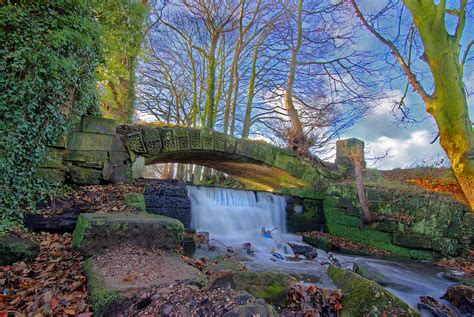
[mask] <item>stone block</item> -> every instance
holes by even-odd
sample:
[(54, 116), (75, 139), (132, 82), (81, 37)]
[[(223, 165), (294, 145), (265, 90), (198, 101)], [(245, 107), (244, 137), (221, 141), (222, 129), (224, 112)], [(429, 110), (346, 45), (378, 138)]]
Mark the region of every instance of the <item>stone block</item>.
[(68, 146), (69, 151), (107, 151), (112, 149), (112, 145), (114, 140), (114, 136), (105, 134), (86, 133), (78, 132), (74, 132), (69, 135)]
[(66, 160), (70, 161), (79, 162), (100, 163), (101, 163), (108, 160), (108, 152), (105, 150), (101, 151), (71, 151), (67, 154), (66, 159)]
[(388, 220), (386, 221), (379, 221), (373, 222), (368, 225), (367, 226), (368, 229), (378, 231), (393, 233), (400, 231), (399, 229), (402, 224), (396, 221)]
[(41, 168), (55, 168), (59, 169), (63, 166), (63, 162), (64, 150), (50, 147), (49, 146), (46, 150), (44, 158), (42, 162), (39, 166)]
[(37, 170), (37, 174), (39, 178), (49, 183), (53, 184), (62, 183), (64, 180), (64, 171), (61, 169), (44, 168), (40, 168)]
[(132, 174), (133, 179), (135, 179), (143, 177), (143, 173), (145, 168), (145, 158), (141, 156), (140, 156), (136, 158), (136, 159), (132, 164)]
[(81, 251), (85, 256), (92, 256), (100, 253), (105, 249), (121, 245), (125, 241), (131, 244), (139, 247), (169, 249), (172, 250), (177, 249), (182, 241), (184, 229), (183, 224), (177, 220), (167, 217), (157, 215), (145, 214), (128, 214), (112, 213), (108, 214), (84, 213), (79, 216), (73, 236), (73, 245)]
[(201, 130), (201, 137), (202, 149), (205, 150), (213, 150), (213, 146), (214, 142), (212, 131), (208, 129), (205, 129)]
[(0, 265), (10, 265), (16, 262), (21, 261), (28, 262), (34, 260), (39, 251), (39, 246), (36, 242), (26, 239), (8, 235), (6, 236), (0, 236)]
[(225, 152), (230, 153), (228, 154), (233, 154), (235, 150), (236, 144), (236, 140), (234, 137), (230, 136), (226, 136), (225, 145)]
[(422, 235), (413, 234), (405, 233), (398, 233), (400, 234), (395, 234), (393, 237), (393, 243), (397, 245), (410, 248), (423, 249), (432, 249), (433, 245), (432, 244), (432, 238), (428, 236)]
[(124, 143), (119, 135), (115, 135), (114, 138), (112, 145), (112, 149), (110, 150), (115, 151), (124, 152), (128, 150), (125, 147)]
[(65, 135), (61, 135), (56, 141), (51, 143), (52, 144), (48, 144), (49, 147), (51, 147), (65, 149), (67, 144), (67, 136)]
[(147, 149), (146, 149), (140, 132), (135, 132), (127, 135), (126, 145), (130, 152), (131, 151), (137, 153), (147, 153)]
[(81, 121), (80, 126), (80, 132), (99, 134), (115, 135), (116, 131), (117, 124), (115, 120), (101, 117), (93, 116), (84, 116)]
[(101, 183), (101, 180), (103, 175), (101, 170), (90, 168), (76, 166), (72, 166), (70, 170), (71, 179), (74, 183), (82, 185), (96, 185)]
[(130, 154), (129, 156), (128, 152), (116, 151), (112, 151), (110, 152), (109, 153), (109, 161), (112, 166), (122, 166), (127, 163), (126, 162), (130, 160)]
[(189, 129), (176, 127), (174, 129), (175, 142), (176, 146), (176, 150), (182, 150), (187, 151), (185, 150), (190, 150), (191, 147), (190, 142), (190, 138), (188, 130)]
[(225, 150), (226, 135), (223, 133), (214, 131), (213, 134), (213, 148), (214, 150), (224, 152)]
[(162, 144), (162, 151), (166, 153), (176, 151), (177, 148), (176, 145), (174, 134), (174, 130), (171, 128), (162, 128), (160, 131), (161, 140)]
[(199, 129), (189, 129), (190, 148), (193, 150), (200, 150), (202, 149), (201, 130)]

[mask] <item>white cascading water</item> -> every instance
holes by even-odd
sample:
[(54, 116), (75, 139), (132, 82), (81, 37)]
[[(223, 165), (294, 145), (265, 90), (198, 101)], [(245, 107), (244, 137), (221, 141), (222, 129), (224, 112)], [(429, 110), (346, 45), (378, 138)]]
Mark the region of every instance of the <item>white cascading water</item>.
[[(283, 242), (283, 237), (286, 233), (286, 201), (285, 197), (269, 193), (209, 187), (188, 186), (188, 195), (191, 200), (191, 225), (198, 231), (209, 232), (210, 238), (229, 246), (241, 247), (243, 243), (250, 242), (256, 254), (261, 253), (277, 253), (288, 256), (294, 256), (293, 252), (289, 246)], [(272, 239), (264, 238), (262, 234), (262, 228), (272, 230)]]

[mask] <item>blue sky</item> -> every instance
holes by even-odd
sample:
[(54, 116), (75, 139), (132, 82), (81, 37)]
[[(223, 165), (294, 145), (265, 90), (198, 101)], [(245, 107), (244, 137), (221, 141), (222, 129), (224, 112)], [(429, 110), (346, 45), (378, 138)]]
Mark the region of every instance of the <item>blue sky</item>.
[[(407, 97), (406, 104), (412, 110), (411, 115), (421, 122), (414, 124), (402, 125), (391, 112), (392, 106), (401, 96), (407, 80), (403, 79), (398, 81), (391, 81), (387, 99), (379, 103), (371, 114), (365, 117), (344, 133), (343, 138), (356, 137), (366, 142), (366, 147), (369, 151), (368, 157), (383, 154), (386, 149), (390, 148), (390, 156), (371, 165), (381, 169), (390, 169), (398, 167), (408, 167), (421, 164), (429, 164), (433, 162), (438, 162), (446, 156), (438, 141), (430, 145), (436, 135), (437, 128), (435, 122), (426, 112), (421, 98), (410, 89)], [(464, 82), (469, 93), (468, 98), (468, 104), (471, 121), (474, 121), (474, 62), (472, 61), (464, 67)], [(360, 44), (369, 47), (382, 51), (387, 49), (373, 36), (367, 32)], [(474, 36), (474, 21), (468, 21), (464, 32), (462, 44), (466, 45)], [(360, 1), (362, 10), (367, 13), (377, 9), (376, 7), (386, 1)], [(427, 78), (422, 82), (426, 87), (430, 86), (431, 79)], [(470, 57), (474, 55), (471, 49)], [(474, 8), (471, 3), (470, 9)], [(372, 162), (368, 161), (369, 167)]]

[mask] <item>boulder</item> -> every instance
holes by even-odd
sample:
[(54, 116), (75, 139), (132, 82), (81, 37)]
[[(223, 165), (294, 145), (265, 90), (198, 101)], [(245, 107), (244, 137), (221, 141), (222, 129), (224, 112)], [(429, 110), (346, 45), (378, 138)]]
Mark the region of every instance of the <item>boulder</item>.
[(469, 286), (460, 284), (458, 285), (450, 285), (446, 293), (442, 298), (447, 300), (459, 309), (461, 313), (468, 315), (468, 313), (472, 314), (474, 311), (474, 287)]
[(261, 300), (258, 300), (254, 303), (250, 303), (243, 305), (239, 305), (235, 307), (231, 310), (227, 312), (222, 315), (224, 317), (252, 317), (257, 316), (266, 317), (279, 316), (276, 310), (272, 306)]
[(333, 250), (332, 244), (328, 238), (323, 236), (316, 238), (308, 236), (303, 235), (303, 241), (313, 246), (318, 249), (324, 250), (325, 251), (329, 251)]
[(333, 265), (329, 265), (328, 274), (336, 286), (342, 290), (343, 296), (342, 301), (343, 307), (342, 316), (422, 316), (418, 311), (410, 307), (400, 299), (376, 283), (355, 273)]
[(14, 263), (20, 261), (28, 262), (34, 260), (39, 251), (39, 246), (36, 242), (26, 239), (7, 235), (7, 236), (0, 237), (0, 265), (9, 265)]
[(245, 266), (238, 261), (235, 257), (229, 256), (219, 256), (209, 261), (208, 265), (206, 267), (206, 271), (210, 272), (235, 271), (243, 271), (245, 270)]
[(287, 275), (275, 271), (257, 272), (239, 271), (233, 273), (233, 278), (235, 285), (235, 289), (239, 291), (246, 291), (257, 298), (263, 298), (268, 302), (282, 307), (286, 306), (289, 287), (289, 279)]
[(108, 214), (82, 213), (78, 218), (75, 230), (73, 234), (73, 243), (84, 255), (89, 256), (100, 253), (104, 249), (119, 245), (124, 242), (130, 243), (140, 247), (170, 249), (177, 249), (181, 243), (184, 229), (182, 224), (178, 220), (158, 215), (144, 214), (130, 214), (114, 213)]
[(384, 275), (375, 268), (369, 264), (359, 261), (354, 264), (354, 272), (382, 286), (386, 286), (388, 285), (388, 281)]

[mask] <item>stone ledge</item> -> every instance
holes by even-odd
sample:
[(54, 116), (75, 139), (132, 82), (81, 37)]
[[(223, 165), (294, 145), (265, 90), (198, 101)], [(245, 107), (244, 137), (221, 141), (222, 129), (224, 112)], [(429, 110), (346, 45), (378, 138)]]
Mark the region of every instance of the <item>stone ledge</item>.
[(182, 223), (175, 219), (158, 215), (142, 214), (130, 214), (116, 213), (106, 214), (84, 213), (79, 216), (73, 236), (73, 244), (77, 248), (86, 256), (91, 256), (99, 253), (108, 248), (119, 245), (125, 242), (141, 247), (167, 249), (177, 249), (182, 240), (184, 229)]

